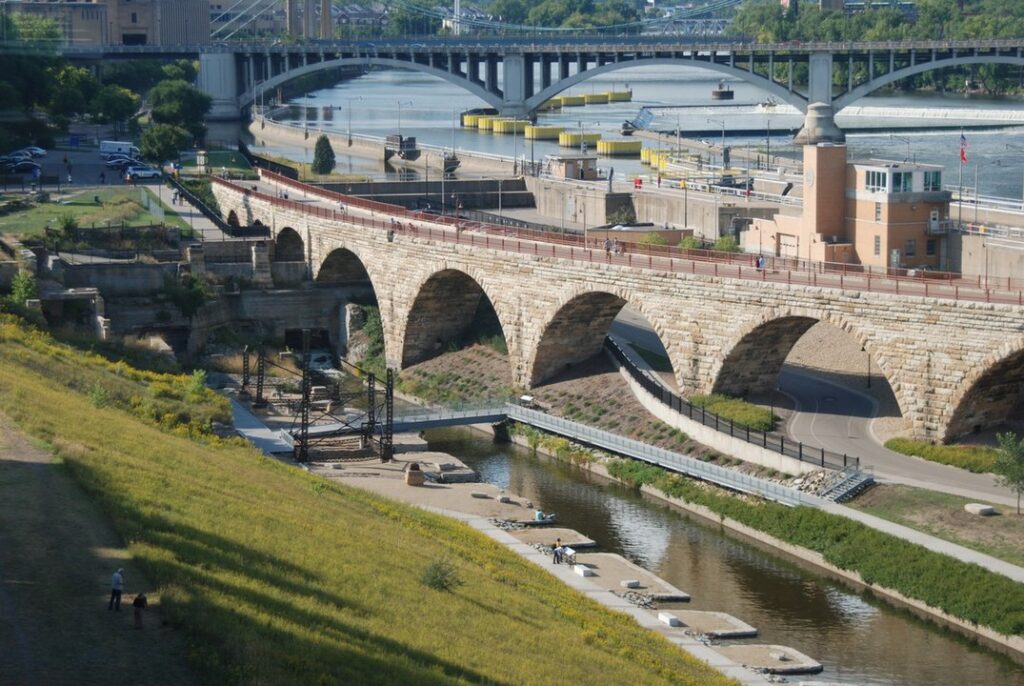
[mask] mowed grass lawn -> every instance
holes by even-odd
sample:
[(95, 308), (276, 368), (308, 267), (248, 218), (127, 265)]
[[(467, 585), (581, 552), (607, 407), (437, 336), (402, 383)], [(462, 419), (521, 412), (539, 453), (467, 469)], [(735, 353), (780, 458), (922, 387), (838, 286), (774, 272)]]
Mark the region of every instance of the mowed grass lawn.
[[(0, 233), (7, 233), (21, 236), (42, 234), (44, 227), (59, 228), (63, 216), (70, 215), (76, 219), (80, 227), (88, 228), (94, 225), (98, 228), (109, 226), (147, 226), (157, 224), (156, 218), (141, 203), (141, 193), (145, 192), (156, 199), (156, 191), (146, 188), (111, 187), (100, 190), (90, 190), (77, 193), (61, 203), (52, 202), (40, 204), (29, 210), (0, 217)], [(182, 229), (187, 229), (189, 224), (169, 208), (169, 204), (165, 200), (165, 224)], [(171, 191), (167, 190), (164, 195), (169, 201)], [(100, 204), (95, 203), (95, 196), (99, 196)], [(116, 177), (116, 173), (110, 173), (108, 177)]]
[(997, 516), (980, 517), (965, 512), (964, 505), (978, 500), (933, 491), (894, 484), (877, 486), (848, 504), (883, 518), (933, 535), (1004, 560), (1011, 563), (1024, 566), (1024, 517), (1016, 514), (1015, 508), (996, 505)]
[[(142, 373), (64, 348), (5, 320), (0, 325), (0, 409), (29, 433), (50, 443), (78, 482), (102, 505), (141, 570), (160, 588), (162, 614), (187, 637), (192, 664), (208, 684), (560, 684), (697, 684), (713, 686), (732, 683), (622, 615), (605, 610), (497, 544), (459, 523), (314, 477), (231, 442), (186, 437), (183, 425), (217, 413), (218, 401), (183, 380)], [(465, 583), (451, 592), (432, 590), (420, 581), (426, 567), (437, 560), (448, 560)], [(173, 429), (163, 429), (139, 417), (151, 415)], [(62, 572), (58, 569), (39, 569), (40, 577)]]

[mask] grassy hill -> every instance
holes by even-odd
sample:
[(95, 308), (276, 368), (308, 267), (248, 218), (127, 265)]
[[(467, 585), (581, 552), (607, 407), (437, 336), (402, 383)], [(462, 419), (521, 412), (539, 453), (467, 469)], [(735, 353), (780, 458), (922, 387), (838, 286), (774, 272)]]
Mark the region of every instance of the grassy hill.
[[(187, 637), (192, 664), (209, 684), (549, 684), (562, 682), (718, 685), (732, 683), (622, 616), (606, 611), (483, 536), (458, 523), (317, 478), (267, 458), (233, 440), (222, 442), (205, 432), (210, 420), (224, 418), (225, 403), (193, 378), (143, 372), (62, 346), (8, 318), (0, 321), (0, 410), (27, 432), (50, 443), (78, 482), (100, 503), (145, 574), (159, 585), (164, 616)], [(432, 590), (421, 581), (425, 569), (439, 561), (449, 561), (464, 584), (449, 591)]]

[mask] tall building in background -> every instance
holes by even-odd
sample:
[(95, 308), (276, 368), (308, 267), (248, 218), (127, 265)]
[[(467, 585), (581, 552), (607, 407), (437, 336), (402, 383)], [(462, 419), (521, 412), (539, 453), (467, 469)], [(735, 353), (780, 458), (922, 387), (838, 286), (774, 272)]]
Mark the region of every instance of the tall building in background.
[(5, 13), (26, 12), (52, 19), (61, 29), (67, 41), (75, 44), (176, 45), (191, 45), (208, 43), (210, 39), (210, 0), (33, 0), (29, 1), (1, 0), (0, 7)]

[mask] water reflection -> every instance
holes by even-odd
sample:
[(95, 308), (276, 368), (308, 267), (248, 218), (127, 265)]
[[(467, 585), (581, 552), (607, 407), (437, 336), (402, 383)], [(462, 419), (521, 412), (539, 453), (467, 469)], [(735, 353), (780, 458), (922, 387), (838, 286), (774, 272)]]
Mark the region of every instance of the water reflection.
[(599, 480), (573, 467), (531, 456), (527, 450), (492, 443), (488, 436), (464, 430), (433, 430), (426, 435), (433, 448), (454, 454), (481, 473), (483, 480), (529, 498), (545, 510), (557, 512), (559, 521), (599, 542), (603, 551), (617, 552), (664, 577), (669, 582), (692, 595), (691, 608), (729, 612), (759, 629), (761, 642), (787, 644), (819, 660), (825, 667), (822, 681), (877, 686), (962, 686), (966, 684), (995, 684), (1024, 686), (1024, 669), (1012, 661), (867, 595), (862, 595), (775, 555), (765, 548), (739, 540), (716, 527), (672, 510), (661, 502)]

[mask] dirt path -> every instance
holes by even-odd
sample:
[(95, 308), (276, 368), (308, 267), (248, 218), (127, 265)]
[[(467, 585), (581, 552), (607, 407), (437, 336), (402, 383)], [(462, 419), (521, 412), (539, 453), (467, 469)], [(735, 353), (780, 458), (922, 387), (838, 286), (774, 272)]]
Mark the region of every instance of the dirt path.
[[(49, 451), (32, 443), (0, 414), (0, 684), (16, 686), (35, 684), (81, 686), (121, 684), (187, 685), (199, 682), (185, 665), (185, 641), (160, 621), (158, 596), (133, 563), (128, 552), (103, 515)], [(111, 573), (119, 567), (124, 567), (125, 591), (121, 613), (107, 611)], [(133, 628), (131, 601), (140, 590), (146, 592), (151, 604), (142, 632)]]

